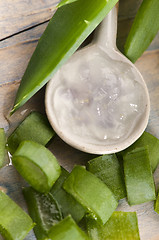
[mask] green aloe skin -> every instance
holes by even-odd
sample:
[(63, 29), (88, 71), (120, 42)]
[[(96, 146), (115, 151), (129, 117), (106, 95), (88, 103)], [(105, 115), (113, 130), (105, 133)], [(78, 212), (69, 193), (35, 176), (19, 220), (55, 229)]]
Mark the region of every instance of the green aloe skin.
[(0, 169), (2, 167), (5, 159), (5, 157), (6, 149), (5, 151), (6, 139), (5, 132), (3, 128), (0, 128)]
[(154, 172), (159, 162), (159, 139), (158, 139), (154, 136), (151, 134), (147, 132), (144, 132), (142, 135), (136, 142), (126, 149), (124, 151), (117, 153), (117, 155), (121, 160), (126, 153), (131, 151), (137, 148), (147, 146), (148, 148), (150, 164), (151, 166), (152, 172)]
[(61, 0), (59, 4), (58, 3), (57, 8), (60, 7), (65, 6), (63, 5), (69, 4), (73, 2), (77, 1), (79, 0)]
[(69, 172), (65, 170), (65, 169), (61, 167), (61, 174), (51, 189), (50, 192), (54, 198), (55, 198), (59, 205), (61, 209), (63, 216), (65, 217), (69, 215), (78, 223), (84, 216), (86, 212), (85, 210), (80, 203), (79, 203), (68, 193), (63, 189), (63, 184), (69, 175)]
[(61, 171), (61, 168), (57, 160), (53, 154), (44, 146), (38, 143), (31, 141), (24, 141), (22, 142), (21, 142), (17, 150), (16, 151), (13, 155), (12, 160), (13, 164), (17, 170), (26, 181), (36, 190), (42, 193), (46, 192), (50, 192), (49, 191), (53, 185), (60, 175)]
[(87, 218), (87, 230), (91, 240), (97, 240), (140, 240), (138, 225), (137, 216), (135, 212), (122, 212), (118, 211), (120, 212), (114, 212), (108, 221), (104, 226), (100, 225), (95, 221), (89, 218)]
[(44, 145), (46, 145), (51, 139), (55, 134), (55, 133), (51, 127), (45, 115), (35, 111), (34, 111), (30, 113), (23, 121), (14, 131), (8, 138), (7, 141), (8, 147), (7, 147), (10, 153), (13, 154), (16, 150), (21, 142), (26, 140), (30, 140), (41, 144)]
[(152, 172), (149, 159), (148, 148), (146, 147), (141, 147), (131, 151), (124, 155), (124, 167), (125, 181), (127, 193), (128, 203), (131, 205), (135, 205), (154, 200), (156, 199), (155, 188)]
[(115, 198), (115, 197), (109, 188), (98, 178), (93, 174), (88, 171), (82, 166), (75, 166), (74, 168), (68, 177), (65, 181), (63, 185), (63, 188), (77, 200), (86, 210), (89, 215), (93, 218), (97, 219), (97, 220), (100, 224), (104, 224), (110, 217), (116, 208), (118, 204), (118, 203)]
[(159, 215), (159, 191), (157, 194), (156, 202), (155, 200), (154, 208), (155, 212), (157, 212)]
[(34, 226), (35, 225), (29, 215), (24, 212), (17, 204), (4, 193), (1, 190), (0, 192), (0, 232), (5, 239), (10, 240), (22, 240), (26, 237), (29, 232)]
[(38, 240), (43, 240), (48, 238), (48, 233), (51, 227), (61, 221), (63, 217), (60, 209), (56, 201), (50, 193), (46, 194), (43, 194), (36, 191), (32, 188), (28, 187), (23, 189), (23, 193), (25, 200), (27, 204), (28, 210), (31, 217), (36, 224), (34, 228), (34, 232), (37, 239)]
[(51, 228), (48, 234), (49, 238), (49, 239), (54, 240), (89, 240), (88, 236), (82, 231), (74, 221), (70, 215), (63, 220)]
[(117, 200), (119, 200), (125, 197), (126, 197), (126, 192), (124, 179), (122, 169), (118, 159), (117, 158), (115, 154), (111, 154), (107, 155), (104, 155), (96, 158), (89, 161), (87, 165), (87, 170), (94, 174), (104, 182), (109, 188), (113, 193)]

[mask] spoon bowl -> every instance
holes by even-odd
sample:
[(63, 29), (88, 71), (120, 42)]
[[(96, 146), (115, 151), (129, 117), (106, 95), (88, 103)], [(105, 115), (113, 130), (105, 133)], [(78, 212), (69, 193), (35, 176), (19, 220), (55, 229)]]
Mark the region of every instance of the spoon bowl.
[(96, 154), (108, 154), (120, 151), (128, 147), (140, 137), (148, 124), (150, 109), (150, 102), (147, 87), (141, 74), (136, 68), (124, 55), (120, 53), (116, 46), (117, 12), (117, 7), (114, 7), (106, 17), (98, 28), (95, 35), (94, 39), (91, 44), (76, 52), (69, 60), (54, 76), (47, 85), (45, 101), (47, 115), (51, 125), (55, 131), (65, 142), (74, 147), (85, 152)]

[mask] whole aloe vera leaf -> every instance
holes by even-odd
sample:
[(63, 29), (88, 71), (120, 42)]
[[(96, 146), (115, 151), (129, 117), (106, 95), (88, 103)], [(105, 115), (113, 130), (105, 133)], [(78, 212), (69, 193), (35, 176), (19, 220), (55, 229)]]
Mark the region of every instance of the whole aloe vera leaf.
[(60, 67), (77, 49), (81, 44), (103, 19), (118, 1), (119, 0), (99, 0), (101, 1), (93, 0), (78, 0), (71, 4), (67, 4), (62, 7), (58, 8), (56, 12), (50, 21), (39, 42), (33, 54), (22, 79), (20, 86), (18, 90), (13, 108), (11, 114), (15, 111), (34, 95), (36, 92), (46, 84)]
[(135, 62), (142, 54), (148, 47), (153, 39), (156, 35), (159, 29), (159, 0), (143, 0), (143, 1), (138, 11), (126, 41), (124, 48), (124, 52), (127, 57), (133, 62)]

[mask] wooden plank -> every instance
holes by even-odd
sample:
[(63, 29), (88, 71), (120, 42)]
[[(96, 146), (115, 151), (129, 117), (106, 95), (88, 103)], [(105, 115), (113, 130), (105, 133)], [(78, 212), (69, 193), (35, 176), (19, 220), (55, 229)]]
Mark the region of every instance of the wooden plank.
[[(30, 111), (30, 105), (32, 109), (37, 108), (36, 104), (38, 101), (41, 105), (39, 103), (39, 110), (44, 112), (44, 98), (41, 97), (41, 91), (33, 98), (19, 111), (15, 114), (13, 118), (9, 116), (9, 112), (13, 103), (15, 96), (17, 90), (21, 79), (23, 75), (28, 63), (41, 35), (45, 29), (48, 23), (45, 23), (13, 37), (0, 42), (0, 70), (1, 74), (0, 75), (0, 126), (5, 128), (6, 131), (9, 127), (11, 132), (24, 118)], [(10, 128), (10, 121), (12, 121), (12, 128)]]
[(0, 84), (5, 83), (3, 82), (7, 83), (13, 81), (19, 81), (21, 78), (27, 66), (29, 60), (38, 42), (38, 40), (45, 29), (47, 25), (48, 24), (43, 24), (39, 26), (20, 34), (13, 37), (4, 41), (0, 42), (0, 73), (1, 71), (0, 80)]
[(0, 3), (0, 40), (14, 34), (24, 30), (32, 27), (40, 23), (42, 23), (50, 19), (52, 16), (54, 12), (55, 6), (59, 1), (59, 0), (25, 0), (26, 1), (20, 0), (1, 0)]

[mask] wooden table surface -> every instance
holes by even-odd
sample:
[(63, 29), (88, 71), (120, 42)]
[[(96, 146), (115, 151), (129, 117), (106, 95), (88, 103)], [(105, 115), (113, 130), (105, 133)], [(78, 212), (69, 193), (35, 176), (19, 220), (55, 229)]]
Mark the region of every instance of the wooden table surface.
[[(22, 76), (26, 68), (28, 62), (37, 44), (38, 40), (42, 34), (54, 12), (54, 7), (58, 1), (52, 0), (0, 0), (0, 128), (5, 128), (7, 136), (32, 109), (45, 112), (44, 101), (45, 88), (40, 91), (10, 118), (8, 113), (13, 104), (14, 98)], [(151, 111), (147, 131), (159, 138), (159, 36), (156, 36), (149, 48), (135, 64), (142, 74), (147, 84), (149, 90), (151, 103)], [(121, 200), (117, 210), (128, 211), (137, 211), (141, 240), (159, 240), (159, 215), (153, 211), (153, 206), (154, 202), (151, 202), (131, 207), (127, 204), (126, 199)], [(70, 170), (74, 164), (86, 164), (87, 161), (92, 158), (92, 155), (84, 153), (74, 149), (66, 144), (57, 136), (56, 136), (49, 148), (55, 154), (61, 165)], [(26, 210), (26, 206), (20, 188), (26, 184), (11, 164), (0, 169), (0, 188), (5, 190), (22, 208)], [(117, 43), (119, 49), (122, 51), (124, 42), (131, 25), (136, 12), (142, 0), (120, 0)], [(157, 190), (159, 186), (159, 167), (154, 175)], [(35, 239), (32, 230), (26, 238), (28, 240)]]

